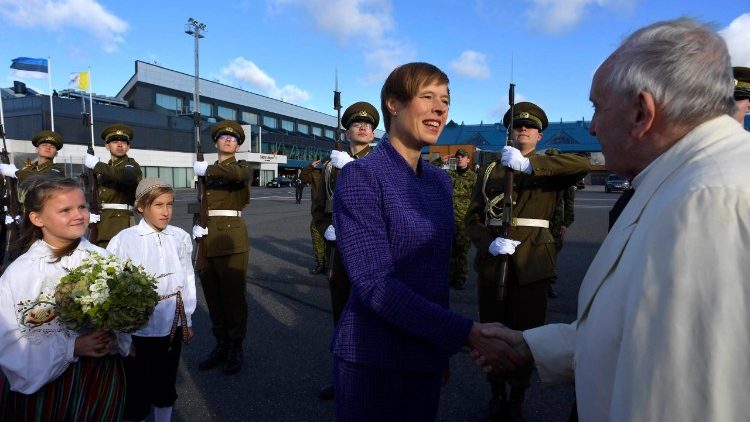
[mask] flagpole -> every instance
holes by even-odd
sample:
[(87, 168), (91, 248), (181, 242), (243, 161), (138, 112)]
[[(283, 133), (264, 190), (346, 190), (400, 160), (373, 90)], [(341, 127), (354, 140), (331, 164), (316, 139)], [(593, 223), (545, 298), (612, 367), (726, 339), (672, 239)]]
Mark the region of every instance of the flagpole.
[(94, 141), (93, 112), (92, 89), (91, 68), (89, 65), (88, 76), (88, 82), (89, 104), (89, 112), (90, 122), (89, 122), (91, 137), (91, 143), (93, 147)]
[(50, 106), (51, 120), (51, 130), (53, 131), (55, 130), (54, 119), (53, 98), (53, 95), (51, 75), (51, 57), (48, 56), (48, 73), (49, 95)]

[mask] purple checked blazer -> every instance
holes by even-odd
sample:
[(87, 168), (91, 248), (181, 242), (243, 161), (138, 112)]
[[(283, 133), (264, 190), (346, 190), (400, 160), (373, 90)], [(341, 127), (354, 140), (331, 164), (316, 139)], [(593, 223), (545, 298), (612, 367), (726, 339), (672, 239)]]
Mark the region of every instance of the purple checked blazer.
[(352, 285), (352, 292), (334, 334), (332, 350), (337, 357), (345, 361), (377, 368), (401, 371), (438, 371), (446, 368), (450, 357), (464, 345), (473, 324), (471, 320), (449, 310), (449, 266), (451, 246), (454, 229), (451, 181), (445, 171), (420, 160), (416, 174), (388, 141), (382, 141), (374, 153), (345, 165), (339, 176), (334, 195), (334, 217), (338, 247)]

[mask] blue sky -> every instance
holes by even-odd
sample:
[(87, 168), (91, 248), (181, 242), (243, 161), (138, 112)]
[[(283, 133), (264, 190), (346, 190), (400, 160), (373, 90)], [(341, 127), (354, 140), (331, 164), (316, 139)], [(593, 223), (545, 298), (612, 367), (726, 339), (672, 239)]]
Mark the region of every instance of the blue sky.
[[(0, 83), (7, 88), (14, 80), (8, 69), (13, 57), (51, 57), (53, 88), (65, 90), (70, 73), (91, 68), (93, 91), (113, 97), (134, 73), (134, 60), (143, 60), (192, 75), (194, 70), (193, 39), (183, 32), (189, 16), (207, 25), (207, 33), (200, 45), (202, 77), (331, 114), (335, 69), (338, 73), (343, 106), (365, 99), (379, 107), (379, 91), (386, 76), (396, 65), (412, 61), (429, 61), (444, 70), (451, 79), (452, 104), (449, 117), (459, 123), (498, 122), (507, 108), (507, 94), (512, 62), (517, 101), (532, 101), (543, 107), (551, 120), (578, 120), (592, 116), (588, 96), (590, 79), (599, 63), (632, 31), (658, 20), (687, 16), (712, 23), (727, 40), (734, 65), (750, 66), (750, 3), (746, 0), (648, 0), (525, 0), (509, 1), (469, 0), (297, 0), (193, 1), (0, 0), (0, 19), (4, 24), (0, 36), (0, 62), (6, 62), (6, 72)], [(23, 79), (28, 85), (45, 93), (49, 91), (46, 80)]]

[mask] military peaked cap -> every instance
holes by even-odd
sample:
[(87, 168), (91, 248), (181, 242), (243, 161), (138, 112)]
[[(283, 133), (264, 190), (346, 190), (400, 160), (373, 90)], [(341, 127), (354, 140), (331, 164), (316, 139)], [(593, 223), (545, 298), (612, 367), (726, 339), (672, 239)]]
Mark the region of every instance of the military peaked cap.
[(107, 143), (117, 140), (121, 140), (127, 142), (129, 145), (133, 137), (133, 130), (128, 126), (124, 124), (115, 124), (109, 126), (102, 131), (100, 137)]
[(735, 100), (750, 99), (750, 68), (746, 67), (734, 67), (733, 70), (735, 81), (735, 87), (734, 94)]
[(220, 136), (225, 134), (233, 136), (238, 139), (238, 144), (241, 145), (245, 139), (245, 135), (244, 131), (239, 123), (235, 121), (231, 120), (223, 120), (212, 127), (211, 135), (213, 140), (216, 142)]
[(57, 133), (49, 130), (45, 130), (37, 133), (32, 139), (32, 145), (37, 148), (39, 145), (44, 143), (48, 143), (53, 145), (59, 150), (63, 148), (63, 140), (61, 136)]
[(455, 152), (454, 157), (457, 158), (460, 156), (463, 157), (468, 157), (469, 155), (468, 151), (464, 149), (460, 149)]
[[(513, 112), (514, 110), (514, 126), (523, 123), (530, 124), (541, 132), (547, 128), (548, 124), (548, 120), (544, 111), (536, 105), (530, 102), (521, 102), (514, 105)], [(503, 125), (507, 128), (510, 123), (510, 108), (505, 114), (503, 118)]]
[(344, 128), (348, 129), (352, 123), (358, 121), (371, 123), (374, 129), (378, 126), (380, 118), (378, 111), (374, 106), (366, 102), (358, 102), (349, 106), (344, 113), (341, 121)]

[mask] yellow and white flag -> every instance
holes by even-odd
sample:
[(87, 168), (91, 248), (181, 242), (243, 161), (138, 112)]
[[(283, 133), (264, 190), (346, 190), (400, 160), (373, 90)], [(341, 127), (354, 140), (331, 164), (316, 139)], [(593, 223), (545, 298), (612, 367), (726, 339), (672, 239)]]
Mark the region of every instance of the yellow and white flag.
[(74, 72), (70, 74), (68, 85), (69, 87), (89, 91), (90, 87), (89, 76), (89, 71), (84, 71), (82, 72)]

